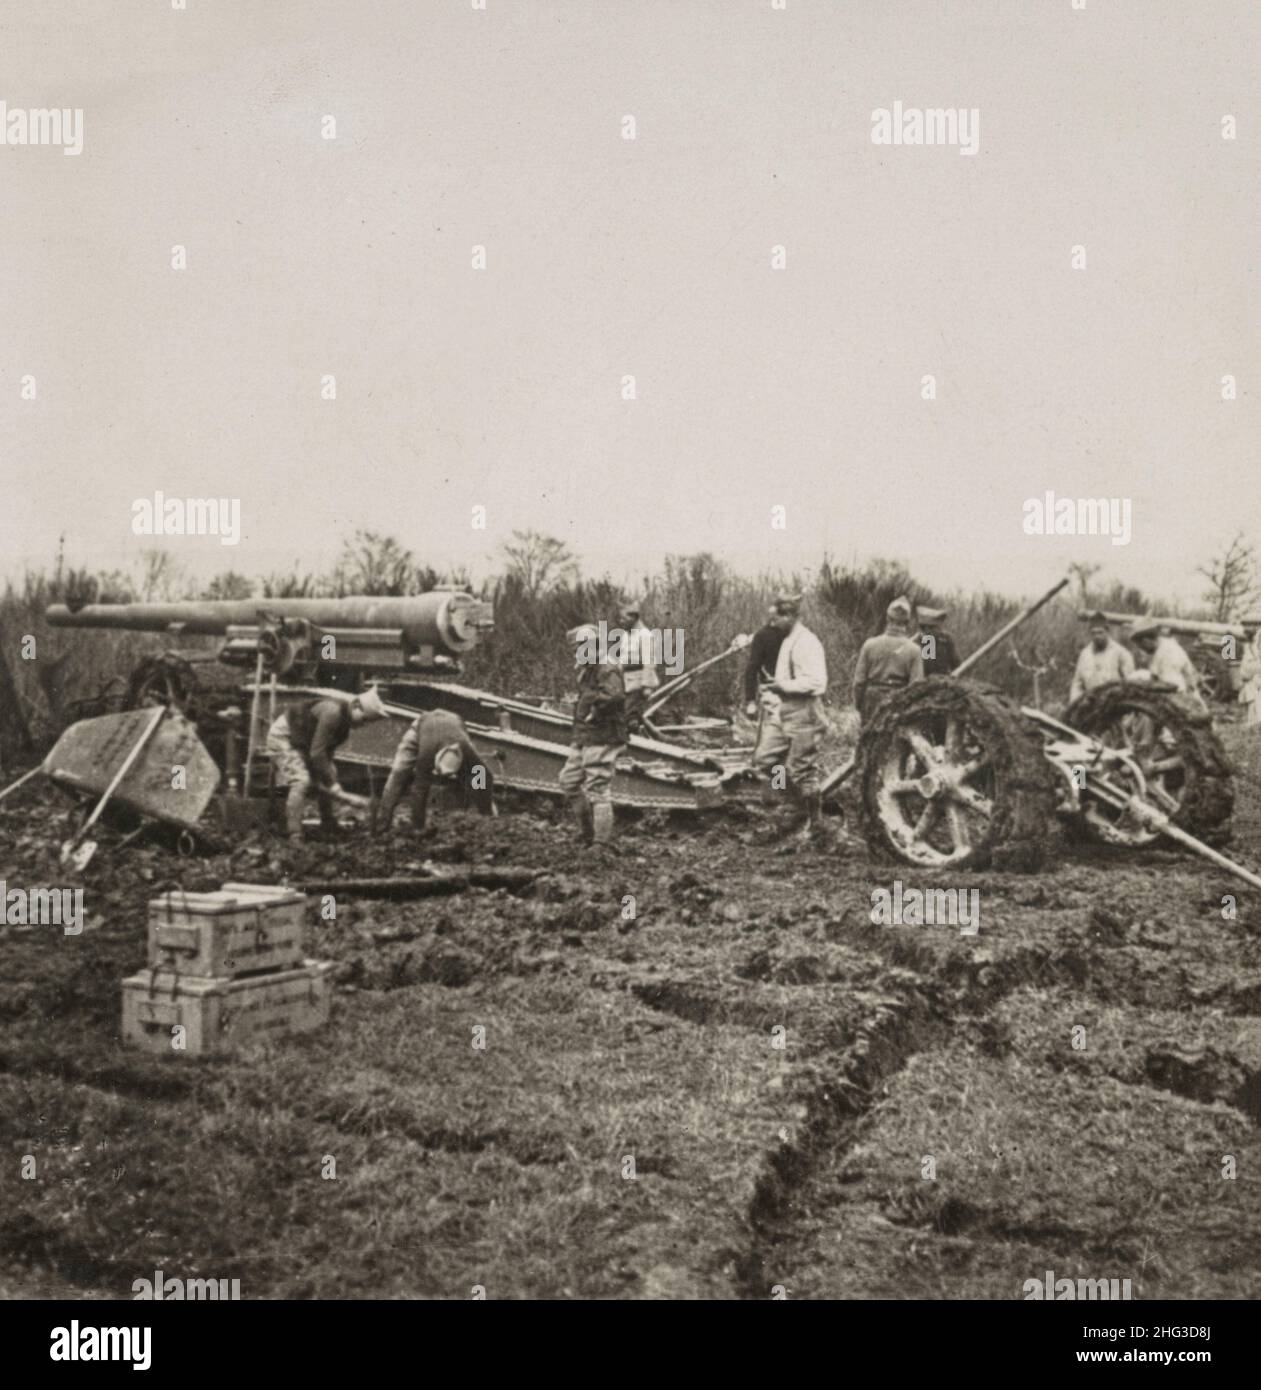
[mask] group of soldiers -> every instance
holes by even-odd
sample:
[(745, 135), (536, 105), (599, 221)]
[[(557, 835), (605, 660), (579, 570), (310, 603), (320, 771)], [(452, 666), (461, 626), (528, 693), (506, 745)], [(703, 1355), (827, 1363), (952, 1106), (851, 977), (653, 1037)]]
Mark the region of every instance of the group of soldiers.
[[(630, 601), (619, 610), (618, 621), (631, 638), (615, 661), (586, 659), (588, 647), (599, 650), (600, 631), (594, 624), (579, 625), (567, 634), (576, 647), (578, 696), (569, 755), (559, 775), (559, 783), (585, 844), (607, 844), (613, 835), (613, 810), (610, 791), (616, 761), (659, 680), (638, 603)], [(335, 696), (315, 697), (281, 714), (270, 726), (266, 747), (276, 780), (286, 790), (285, 821), (290, 842), (302, 842), (307, 799), (315, 794), (325, 835), (338, 833), (337, 802), (359, 800), (342, 789), (333, 758), (355, 727), (367, 720), (391, 718), (391, 712), (374, 688), (347, 699)], [(372, 827), (377, 834), (389, 832), (398, 806), (410, 790), (413, 831), (423, 833), (434, 781), (444, 782), (483, 815), (495, 815), (493, 775), (458, 715), (440, 709), (417, 714), (400, 740)]]
[(1128, 649), (1111, 635), (1109, 622), (1102, 612), (1094, 612), (1089, 619), (1089, 642), (1079, 655), (1070, 689), (1069, 701), (1070, 705), (1088, 691), (1103, 684), (1122, 680), (1155, 681), (1170, 687), (1202, 710), (1207, 708), (1199, 690), (1198, 676), (1193, 662), (1182, 645), (1173, 638), (1162, 633), (1156, 621), (1143, 621), (1131, 629), (1130, 639), (1140, 654), (1141, 666)]
[[(829, 684), (823, 643), (801, 620), (801, 595), (783, 594), (771, 604), (765, 624), (751, 640), (743, 685), (746, 716), (758, 720), (753, 758), (769, 802), (789, 804), (788, 831), (800, 829), (825, 842), (829, 837), (822, 809), (821, 746), (827, 726), (822, 701)], [(615, 831), (611, 789), (617, 763), (659, 683), (638, 602), (627, 602), (616, 616), (629, 641), (614, 654), (606, 647), (597, 624), (583, 623), (567, 632), (575, 653), (577, 694), (570, 749), (557, 781), (583, 844), (608, 845)], [(286, 824), (291, 839), (301, 840), (307, 796), (315, 792), (326, 832), (337, 828), (336, 801), (349, 798), (339, 784), (333, 756), (360, 721), (391, 717), (376, 690), (350, 698), (316, 698), (281, 715), (270, 728), (267, 748), (277, 779), (286, 789)], [(493, 778), (458, 715), (437, 709), (418, 715), (400, 740), (374, 823), (376, 831), (388, 831), (397, 808), (410, 786), (413, 827), (424, 831), (431, 789), (436, 779), (455, 784), (480, 814), (494, 815)], [(947, 611), (920, 606), (901, 596), (887, 606), (884, 631), (862, 643), (853, 675), (853, 698), (861, 721), (866, 724), (883, 700), (914, 682), (952, 673), (959, 663), (953, 640), (942, 626)], [(1090, 640), (1077, 661), (1069, 701), (1108, 681), (1153, 678), (1200, 702), (1194, 667), (1184, 649), (1152, 623), (1139, 625), (1129, 634), (1143, 661), (1141, 670), (1128, 650), (1111, 636), (1106, 618), (1099, 612), (1090, 619)]]

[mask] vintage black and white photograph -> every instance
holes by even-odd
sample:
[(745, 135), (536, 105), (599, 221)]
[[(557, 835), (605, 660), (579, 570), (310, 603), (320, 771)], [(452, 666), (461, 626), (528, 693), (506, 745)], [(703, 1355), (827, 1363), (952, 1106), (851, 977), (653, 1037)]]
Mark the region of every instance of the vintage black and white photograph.
[(1261, 1297), (1261, 425), (1261, 10), (1245, 0), (3, 0), (0, 43), (0, 1299), (76, 1305), (37, 1335), (42, 1359), (166, 1370), (156, 1302), (785, 1301), (1076, 1304), (1070, 1363), (1211, 1361), (1213, 1304)]

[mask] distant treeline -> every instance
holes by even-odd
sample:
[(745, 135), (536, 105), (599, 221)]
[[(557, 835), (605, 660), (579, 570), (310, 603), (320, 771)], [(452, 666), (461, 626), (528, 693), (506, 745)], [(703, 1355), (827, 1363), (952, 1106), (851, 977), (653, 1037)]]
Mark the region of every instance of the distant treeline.
[[(173, 639), (150, 635), (49, 629), (42, 615), (49, 604), (115, 601), (419, 593), (446, 583), (469, 588), (467, 575), (442, 573), (421, 565), (395, 539), (361, 531), (346, 546), (327, 575), (295, 571), (252, 578), (230, 571), (201, 586), (181, 576), (168, 551), (145, 551), (135, 574), (95, 573), (68, 567), (61, 556), (48, 572), (28, 573), (21, 583), (7, 583), (0, 604), (0, 750), (10, 755), (29, 738), (31, 747), (44, 744), (72, 717), (77, 703), (120, 685), (142, 655), (177, 645)], [(648, 627), (682, 629), (687, 667), (723, 650), (737, 633), (756, 631), (777, 592), (804, 593), (803, 619), (821, 637), (828, 658), (831, 702), (848, 705), (854, 664), (861, 641), (883, 629), (885, 608), (897, 596), (949, 610), (945, 625), (964, 656), (1018, 612), (1026, 599), (982, 591), (967, 594), (933, 589), (896, 561), (877, 560), (860, 567), (838, 566), (826, 558), (808, 574), (740, 575), (710, 553), (671, 557), (632, 587)], [(560, 696), (573, 688), (573, 665), (563, 634), (580, 621), (615, 621), (619, 605), (633, 590), (610, 580), (586, 578), (562, 541), (525, 531), (502, 548), (500, 572), (475, 590), (495, 603), (496, 631), (467, 660), (463, 681), (505, 695)], [(1081, 605), (1133, 612), (1166, 611), (1139, 591), (1116, 584), (1102, 586), (1084, 569), (1071, 587), (1016, 635), (1015, 648), (1026, 665), (1051, 665), (1042, 684), (1044, 700), (1063, 699), (1084, 634), (1076, 614)], [(704, 674), (675, 708), (680, 712), (724, 713), (737, 702), (743, 657), (737, 656)], [(1032, 679), (1015, 661), (1011, 642), (989, 655), (975, 674), (1027, 700)], [(211, 653), (212, 639), (177, 644)]]

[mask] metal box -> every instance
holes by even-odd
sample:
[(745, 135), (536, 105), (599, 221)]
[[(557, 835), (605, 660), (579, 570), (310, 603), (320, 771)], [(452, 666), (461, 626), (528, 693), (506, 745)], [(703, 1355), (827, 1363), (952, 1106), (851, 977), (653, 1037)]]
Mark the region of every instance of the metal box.
[(332, 962), (305, 961), (298, 968), (242, 978), (199, 978), (162, 971), (145, 971), (122, 981), (122, 1034), (124, 1042), (157, 1054), (206, 1055), (233, 1051), (241, 1045), (318, 1029), (329, 1020)]
[(229, 883), (214, 892), (197, 893), (174, 890), (150, 902), (148, 922), (148, 961), (151, 968), (199, 977), (226, 977), (296, 966), (305, 958), (304, 935), (305, 898), (291, 889), (276, 886)]

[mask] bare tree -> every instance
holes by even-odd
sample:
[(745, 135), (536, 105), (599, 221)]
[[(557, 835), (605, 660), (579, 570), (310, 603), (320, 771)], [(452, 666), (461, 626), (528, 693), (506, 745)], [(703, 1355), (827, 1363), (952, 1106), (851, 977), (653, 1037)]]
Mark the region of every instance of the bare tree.
[(143, 601), (168, 601), (188, 596), (188, 577), (169, 549), (145, 548), (140, 555), (136, 585)]
[(400, 596), (416, 592), (417, 569), (413, 555), (393, 538), (372, 532), (360, 530), (344, 544), (341, 557), (334, 573), (334, 585), (339, 595)]
[(1261, 592), (1258, 588), (1255, 553), (1240, 531), (1236, 535), (1222, 554), (1214, 558), (1205, 566), (1198, 567), (1196, 573), (1210, 581), (1202, 597), (1213, 607), (1214, 621), (1225, 622), (1237, 615), (1244, 616), (1246, 610), (1257, 598)]
[(230, 570), (215, 576), (206, 587), (203, 597), (209, 600), (240, 600), (252, 598), (254, 591), (254, 582), (247, 577), (234, 571)]
[(533, 599), (577, 578), (578, 566), (569, 548), (563, 541), (532, 530), (514, 531), (511, 540), (504, 542), (501, 548), (506, 561), (505, 572), (507, 577), (517, 580), (528, 595)]
[(1094, 576), (1103, 567), (1099, 564), (1077, 561), (1069, 564), (1068, 569), (1071, 576), (1076, 580), (1078, 588), (1079, 602), (1082, 607), (1090, 607), (1090, 583)]

